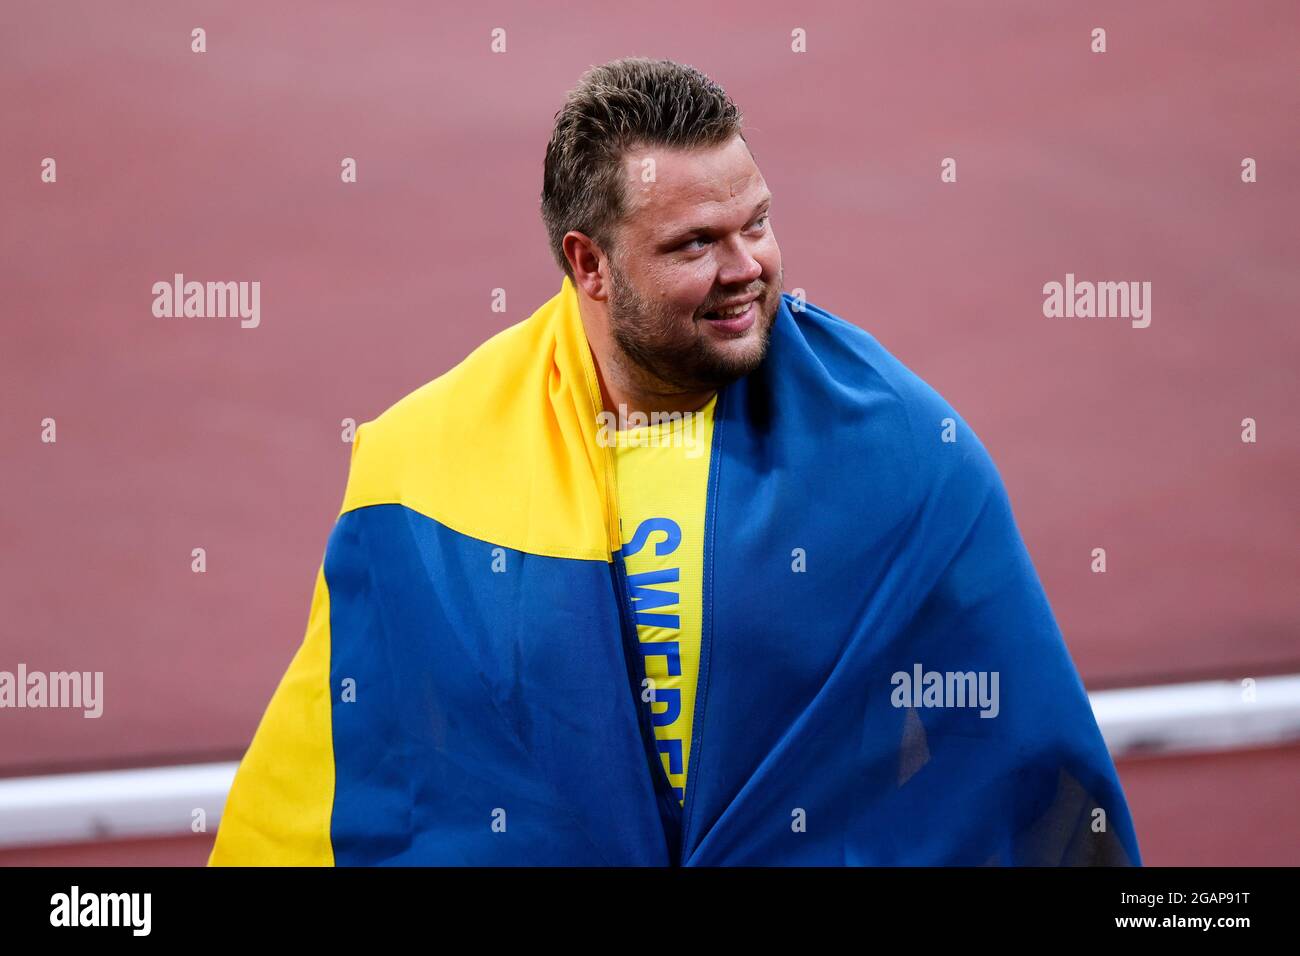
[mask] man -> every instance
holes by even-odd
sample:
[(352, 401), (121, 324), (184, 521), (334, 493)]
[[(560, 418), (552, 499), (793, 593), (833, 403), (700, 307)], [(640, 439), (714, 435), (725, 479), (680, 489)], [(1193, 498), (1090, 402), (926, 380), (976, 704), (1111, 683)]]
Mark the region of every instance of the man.
[(787, 293), (770, 214), (771, 194), (741, 134), (741, 115), (722, 89), (695, 70), (669, 62), (627, 58), (590, 70), (559, 112), (546, 154), (542, 214), (564, 280), (556, 297), (357, 431), (343, 505), (318, 572), (307, 633), (240, 767), (221, 822), (212, 863), (646, 865), (791, 864), (1139, 864), (1138, 845), (1117, 777), (987, 451), (953, 409), (862, 330)]

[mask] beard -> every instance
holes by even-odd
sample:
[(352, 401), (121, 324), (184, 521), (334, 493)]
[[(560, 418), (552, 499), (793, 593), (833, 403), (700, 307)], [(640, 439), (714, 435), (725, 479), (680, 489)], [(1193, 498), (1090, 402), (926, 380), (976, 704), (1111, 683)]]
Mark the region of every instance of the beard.
[(757, 311), (751, 333), (742, 342), (718, 342), (698, 326), (708, 320), (694, 317), (686, 324), (680, 312), (642, 294), (609, 260), (611, 285), (609, 316), (612, 337), (620, 352), (620, 368), (634, 386), (650, 394), (677, 394), (717, 390), (757, 369), (766, 355), (782, 289), (782, 273), (775, 284), (763, 289), (756, 301)]

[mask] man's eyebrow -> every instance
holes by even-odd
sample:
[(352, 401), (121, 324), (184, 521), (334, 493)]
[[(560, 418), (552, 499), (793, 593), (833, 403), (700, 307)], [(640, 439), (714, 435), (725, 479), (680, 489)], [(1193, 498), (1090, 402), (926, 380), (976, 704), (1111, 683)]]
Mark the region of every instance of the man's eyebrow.
[[(711, 227), (706, 225), (686, 227), (666, 237), (661, 242), (664, 248), (671, 248), (697, 234), (705, 234), (711, 232)], [(764, 206), (771, 204), (773, 196), (769, 191), (753, 208), (751, 216), (756, 215)]]

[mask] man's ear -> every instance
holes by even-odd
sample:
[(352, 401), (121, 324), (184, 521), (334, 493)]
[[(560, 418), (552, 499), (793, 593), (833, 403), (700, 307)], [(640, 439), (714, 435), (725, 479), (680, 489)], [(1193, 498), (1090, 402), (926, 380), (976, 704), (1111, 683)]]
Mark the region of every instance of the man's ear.
[(604, 301), (609, 298), (609, 272), (607, 256), (594, 240), (579, 231), (571, 231), (563, 238), (563, 249), (573, 272), (574, 285), (585, 293), (591, 300)]

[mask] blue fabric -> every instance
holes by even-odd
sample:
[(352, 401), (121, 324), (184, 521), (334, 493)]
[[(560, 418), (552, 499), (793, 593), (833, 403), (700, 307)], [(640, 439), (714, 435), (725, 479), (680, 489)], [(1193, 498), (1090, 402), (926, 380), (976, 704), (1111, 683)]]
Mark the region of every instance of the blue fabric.
[[(797, 313), (786, 295), (765, 366), (723, 393), (714, 438), (717, 474), (710, 511), (705, 632), (708, 677), (701, 682), (683, 858), (691, 864), (1139, 864), (1137, 839), (1116, 773), (1015, 522), (1002, 481), (980, 440), (952, 407), (865, 332), (810, 304)], [(891, 675), (919, 666), (926, 671), (999, 673), (998, 716), (985, 719), (976, 708), (893, 707)], [(791, 829), (796, 810), (806, 813), (806, 831)], [(802, 549), (806, 571), (792, 571), (795, 549)]]
[[(331, 834), (337, 865), (664, 865), (670, 862), (619, 636), (622, 624), (609, 564), (529, 555), (476, 541), (400, 505), (379, 505), (341, 515), (327, 546), (325, 572), (331, 594), (331, 686), (339, 689), (347, 677), (357, 682), (354, 703), (335, 693), (332, 709), (336, 778)], [(494, 560), (504, 559), (504, 572), (492, 571)], [(504, 830), (492, 829), (503, 811)]]

